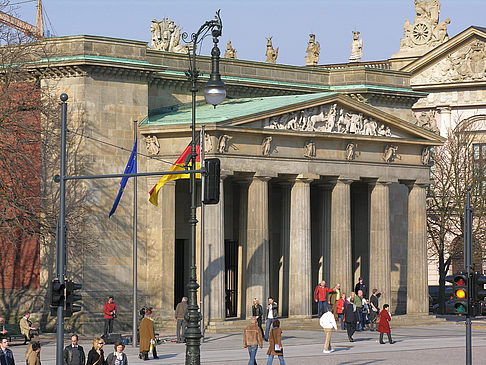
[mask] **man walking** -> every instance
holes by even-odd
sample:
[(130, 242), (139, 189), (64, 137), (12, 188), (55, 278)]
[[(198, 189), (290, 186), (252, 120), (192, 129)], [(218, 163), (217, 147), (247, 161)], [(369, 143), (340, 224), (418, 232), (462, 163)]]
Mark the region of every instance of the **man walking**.
[(250, 359), (248, 365), (256, 365), (256, 356), (258, 347), (262, 348), (263, 344), (262, 336), (260, 328), (257, 325), (257, 319), (253, 316), (250, 321), (250, 325), (247, 326), (244, 331), (244, 340), (243, 342), (244, 348), (248, 348)]
[(371, 332), (376, 330), (376, 321), (380, 311), (379, 310), (379, 296), (380, 294), (377, 289), (373, 289), (372, 294), (370, 298), (369, 309), (369, 324)]
[(331, 347), (331, 339), (332, 331), (333, 327), (336, 332), (337, 332), (337, 327), (335, 319), (333, 314), (330, 307), (329, 309), (328, 307), (328, 311), (321, 316), (320, 320), (320, 324), (323, 329), (324, 329), (326, 337), (323, 353), (329, 353), (333, 351)]
[(363, 306), (362, 299), (363, 295), (361, 290), (359, 290), (357, 294), (354, 298), (354, 302), (356, 309), (357, 320), (358, 322), (356, 330), (358, 331), (362, 331), (363, 329), (364, 324), (362, 322), (362, 314)]
[(323, 313), (327, 312), (328, 305), (327, 298), (327, 293), (332, 293), (335, 291), (326, 287), (326, 283), (323, 279), (319, 285), (317, 285), (314, 291), (314, 299), (318, 304), (318, 315), (320, 318)]
[(357, 318), (356, 311), (356, 307), (354, 303), (355, 297), (356, 296), (351, 296), (349, 302), (345, 308), (344, 312), (345, 314), (344, 315), (348, 337), (348, 338), (350, 342), (354, 342), (354, 339), (352, 337), (356, 329)]
[(265, 337), (264, 335), (265, 341), (268, 341), (270, 331), (273, 321), (277, 319), (278, 313), (278, 306), (276, 302), (275, 303), (273, 297), (269, 297), (268, 299), (268, 303), (266, 309), (266, 324)]
[(186, 326), (185, 315), (188, 311), (187, 306), (187, 302), (188, 298), (187, 297), (183, 297), (180, 303), (177, 304), (175, 312), (175, 320), (177, 324), (177, 341), (178, 343), (185, 342), (185, 336)]
[(103, 309), (104, 317), (104, 336), (106, 337), (108, 334), (113, 332), (113, 326), (114, 318), (116, 317), (117, 309), (113, 296), (109, 296), (108, 300), (104, 305)]
[(9, 345), (8, 340), (6, 337), (2, 336), (1, 338), (0, 336), (0, 364), (5, 365), (15, 365), (14, 357), (12, 352), (9, 348)]
[(63, 357), (64, 365), (85, 365), (85, 353), (82, 346), (78, 345), (78, 335), (73, 334), (71, 338), (71, 344), (65, 347), (63, 353)]

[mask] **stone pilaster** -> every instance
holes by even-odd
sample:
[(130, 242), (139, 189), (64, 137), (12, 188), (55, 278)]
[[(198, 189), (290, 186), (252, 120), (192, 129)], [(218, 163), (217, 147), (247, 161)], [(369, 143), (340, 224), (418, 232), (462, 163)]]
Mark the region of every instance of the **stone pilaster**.
[[(168, 181), (159, 192), (159, 207), (154, 207), (150, 206), (151, 211), (147, 216), (149, 221), (147, 225), (147, 251), (149, 254), (147, 258), (147, 268), (149, 281), (147, 280), (148, 291), (152, 294), (151, 299), (156, 307), (160, 306), (160, 317), (164, 319), (172, 319), (174, 311), (174, 289), (175, 257), (175, 214), (164, 214), (161, 208), (163, 206), (166, 212), (175, 212), (176, 190), (176, 181)], [(181, 297), (176, 299), (180, 301)]]
[(370, 185), (371, 192), (370, 201), (370, 259), (369, 290), (370, 292), (375, 288), (382, 293), (380, 300), (380, 306), (386, 303), (391, 305), (391, 257), (390, 234), (390, 219), (389, 196), (389, 182), (375, 182)]
[(407, 314), (428, 314), (428, 283), (426, 274), (428, 270), (427, 253), (426, 214), (426, 189), (425, 185), (413, 184), (409, 184), (408, 209), (408, 249), (407, 272)]
[(296, 317), (311, 317), (312, 294), (311, 281), (311, 231), (310, 208), (310, 179), (295, 179), (294, 184), (291, 189), (290, 206), (290, 241), (289, 274), (289, 316)]
[[(330, 276), (331, 246), (331, 205), (333, 184), (321, 184), (319, 187), (319, 199), (320, 197), (319, 206), (319, 239), (320, 253), (319, 262), (318, 279), (315, 285), (322, 280), (329, 280)], [(334, 285), (333, 283), (328, 285)]]
[(204, 207), (205, 222), (204, 259), (204, 285), (205, 311), (210, 322), (224, 320), (226, 315), (225, 304), (225, 254), (224, 231), (224, 191), (223, 176), (220, 183), (220, 199), (218, 204), (206, 205)]
[(246, 309), (247, 317), (251, 317), (251, 304), (254, 298), (258, 298), (262, 304), (266, 303), (266, 297), (268, 294), (269, 251), (268, 198), (268, 183), (269, 177), (254, 176), (250, 184), (248, 190), (247, 229), (246, 268), (246, 294), (247, 302)]
[(339, 282), (342, 288), (346, 293), (350, 293), (353, 289), (352, 276), (352, 269), (351, 222), (350, 186), (353, 180), (338, 179), (336, 182), (331, 194), (331, 244), (330, 252), (331, 260), (330, 281), (329, 286), (332, 287)]

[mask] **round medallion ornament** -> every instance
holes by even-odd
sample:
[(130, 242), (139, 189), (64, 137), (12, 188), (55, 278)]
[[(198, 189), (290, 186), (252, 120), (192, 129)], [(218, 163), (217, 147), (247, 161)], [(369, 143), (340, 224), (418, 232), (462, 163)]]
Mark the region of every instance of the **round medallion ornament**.
[(420, 45), (426, 44), (431, 38), (432, 36), (432, 31), (431, 27), (428, 23), (424, 22), (416, 22), (413, 27), (412, 35), (412, 39), (415, 44)]

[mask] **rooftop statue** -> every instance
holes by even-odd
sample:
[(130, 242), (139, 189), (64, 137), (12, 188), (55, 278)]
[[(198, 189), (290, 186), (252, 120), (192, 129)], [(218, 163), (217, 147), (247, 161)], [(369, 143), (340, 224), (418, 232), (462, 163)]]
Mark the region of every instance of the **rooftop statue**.
[(309, 35), (310, 38), (308, 42), (307, 50), (306, 51), (308, 55), (306, 56), (305, 57), (306, 64), (307, 66), (312, 65), (317, 65), (318, 63), (320, 51), (320, 43), (315, 41), (315, 37), (314, 33)]
[(161, 20), (163, 21), (152, 20), (151, 31), (152, 35), (151, 40), (151, 49), (166, 51), (180, 53), (185, 53), (188, 51), (188, 47), (180, 44), (181, 38), (181, 27), (176, 25), (173, 21), (166, 17)]
[(232, 46), (231, 41), (228, 41), (225, 53), (224, 58), (231, 58), (236, 59), (236, 51)]
[(267, 45), (266, 56), (267, 57), (266, 62), (272, 63), (276, 63), (276, 60), (278, 56), (279, 47), (278, 47), (275, 49), (273, 48), (272, 41), (273, 36), (269, 37), (266, 37), (267, 41)]
[(407, 18), (403, 27), (405, 37), (400, 40), (400, 50), (396, 57), (405, 56), (422, 55), (427, 51), (443, 43), (448, 40), (447, 26), (450, 22), (449, 17), (445, 21), (439, 22), (440, 10), (441, 3), (437, 0), (414, 0), (415, 6), (415, 12), (416, 14), (413, 25)]
[(360, 32), (358, 31), (353, 31), (353, 39), (351, 45), (351, 54), (349, 58), (349, 62), (361, 62), (362, 56), (363, 56), (362, 47), (362, 39), (359, 39)]

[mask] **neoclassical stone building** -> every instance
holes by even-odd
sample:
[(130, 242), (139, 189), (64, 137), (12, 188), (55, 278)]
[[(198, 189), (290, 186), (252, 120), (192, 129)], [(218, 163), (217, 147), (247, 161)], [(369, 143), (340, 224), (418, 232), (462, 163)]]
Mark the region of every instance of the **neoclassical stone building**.
[[(220, 68), (229, 98), (215, 109), (201, 102), (197, 108), (197, 128), (205, 127), (205, 156), (220, 158), (222, 170), (220, 204), (198, 208), (198, 221), (204, 221), (204, 231), (198, 225), (198, 280), (202, 281), (204, 320), (211, 323), (248, 316), (252, 300), (273, 296), (279, 302), (281, 314), (292, 318), (310, 317), (313, 312), (312, 288), (322, 279), (332, 286), (339, 282), (348, 294), (361, 275), (371, 290), (375, 287), (385, 292), (382, 303), (389, 302), (395, 314), (428, 314), (425, 208), (425, 188), (430, 182), (430, 148), (444, 142), (442, 127), (452, 110), (467, 111), (464, 115), (482, 114), (484, 71), (479, 61), (486, 34), (482, 28), (472, 27), (452, 38), (444, 36), (442, 23), (433, 14), (429, 20), (421, 16), (414, 23), (431, 29), (429, 40), (401, 41), (402, 51), (386, 61), (315, 66), (293, 66), (234, 59), (221, 59)], [(90, 161), (80, 174), (120, 173), (125, 166), (133, 141), (133, 126), (136, 119), (139, 142), (139, 172), (167, 171), (190, 141), (190, 88), (184, 72), (188, 67), (187, 54), (148, 48), (145, 42), (90, 36), (71, 36), (47, 40), (57, 56), (32, 65), (44, 88), (53, 93), (69, 93), (69, 123), (85, 125), (86, 140), (80, 152)], [(118, 323), (127, 328), (131, 322), (131, 289), (132, 215), (138, 214), (138, 269), (139, 305), (153, 306), (159, 323), (172, 324), (174, 306), (184, 294), (188, 276), (189, 215), (188, 180), (167, 182), (159, 193), (159, 208), (148, 203), (148, 193), (159, 177), (138, 178), (138, 211), (133, 213), (131, 188), (126, 190), (116, 214), (108, 220), (108, 211), (118, 190), (118, 181), (88, 181), (85, 186), (93, 192), (93, 233), (99, 236), (99, 250), (71, 264), (70, 273), (84, 283), (83, 311), (76, 324), (89, 330), (97, 327), (106, 296), (114, 293), (121, 312)], [(469, 75), (443, 64), (455, 58), (457, 53), (472, 65)], [(200, 55), (201, 85), (206, 81), (210, 68), (210, 58)], [(53, 271), (43, 256), (41, 271), (42, 284), (48, 283)]]

